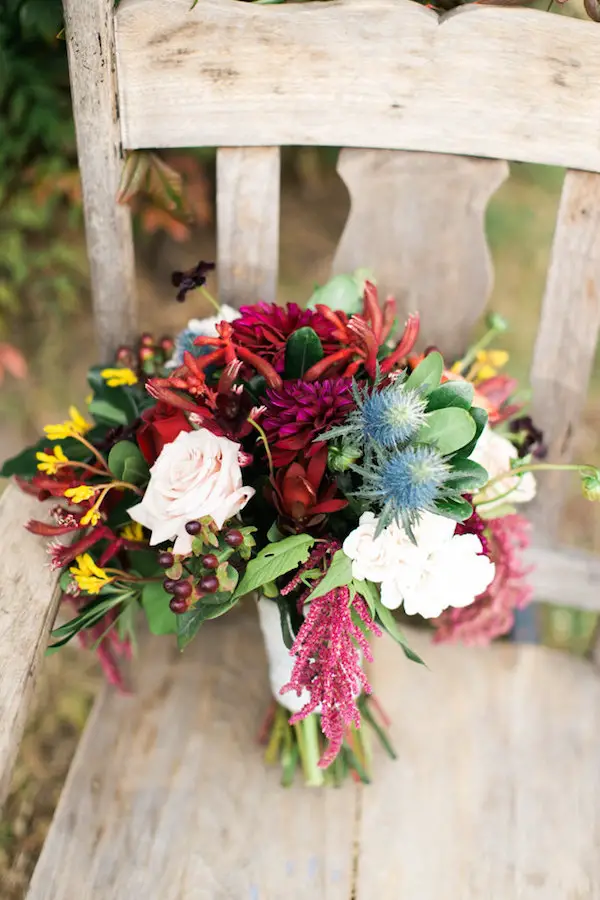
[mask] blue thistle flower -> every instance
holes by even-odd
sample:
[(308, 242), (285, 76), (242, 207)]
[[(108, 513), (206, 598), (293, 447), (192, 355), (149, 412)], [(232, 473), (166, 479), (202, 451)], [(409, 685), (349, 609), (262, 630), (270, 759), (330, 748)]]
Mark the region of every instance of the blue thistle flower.
[(364, 400), (361, 411), (365, 438), (369, 438), (382, 447), (389, 448), (405, 443), (415, 437), (419, 429), (425, 421), (426, 403), (418, 390), (406, 389), (401, 385), (394, 385), (378, 392), (374, 392)]
[(172, 357), (166, 368), (174, 368), (182, 366), (185, 352), (190, 352), (193, 356), (197, 358), (210, 352), (213, 348), (203, 345), (195, 345), (194, 340), (198, 337), (199, 332), (189, 328), (185, 328), (175, 336), (175, 344)]
[(442, 457), (434, 448), (426, 445), (419, 445), (406, 448), (388, 459), (378, 472), (378, 492), (396, 513), (404, 510), (415, 512), (432, 508), (442, 489), (449, 473), (449, 469)]

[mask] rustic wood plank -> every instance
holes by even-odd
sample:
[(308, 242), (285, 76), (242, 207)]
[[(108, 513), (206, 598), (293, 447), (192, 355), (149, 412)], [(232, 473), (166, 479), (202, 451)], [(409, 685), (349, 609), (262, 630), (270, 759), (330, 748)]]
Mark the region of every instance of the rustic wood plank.
[(9, 785), (12, 768), (22, 736), (31, 697), (57, 607), (56, 574), (50, 571), (46, 549), (47, 541), (26, 532), (23, 525), (31, 518), (40, 518), (42, 508), (36, 498), (25, 495), (15, 486), (9, 484), (0, 499), (0, 546), (2, 550), (2, 560), (0, 568), (0, 723), (0, 805), (4, 799)]
[(152, 640), (136, 666), (138, 693), (129, 699), (106, 690), (97, 705), (79, 747), (31, 885), (28, 900), (131, 900), (147, 896), (164, 900), (304, 900), (308, 897), (346, 900), (350, 897), (357, 794), (353, 783), (340, 790), (304, 789), (300, 784), (287, 791), (280, 787), (278, 773), (265, 767), (255, 736), (270, 699), (264, 652), (256, 618), (241, 612), (210, 623), (181, 656), (167, 638)]
[[(533, 394), (532, 409), (536, 424), (542, 429), (549, 448), (549, 458), (556, 462), (568, 462), (571, 458), (574, 438), (584, 408), (600, 327), (600, 248), (597, 243), (600, 230), (600, 178), (597, 174), (569, 171), (565, 178), (559, 209), (550, 265), (531, 371)], [(539, 477), (540, 491), (532, 513), (537, 525), (553, 538), (558, 531), (562, 506), (570, 475), (563, 473), (548, 473)]]
[(464, 351), (472, 327), (482, 313), (492, 287), (492, 267), (484, 229), (485, 208), (491, 195), (508, 175), (507, 162), (423, 153), (346, 149), (341, 152), (338, 169), (351, 195), (351, 209), (333, 264), (334, 272), (351, 271), (359, 266), (368, 266), (375, 272), (382, 295), (394, 294), (404, 315), (417, 310), (421, 313), (423, 341), (434, 344), (451, 357)]
[(526, 554), (527, 562), (535, 567), (527, 577), (532, 585), (537, 599), (578, 609), (600, 612), (600, 555), (571, 548), (538, 545), (530, 548)]
[(190, 0), (170, 0), (168, 17), (162, 0), (123, 0), (117, 12), (120, 106), (125, 147), (256, 145), (323, 145), (435, 151), (552, 164), (599, 171), (600, 71), (596, 24), (567, 17), (559, 21), (542, 11), (468, 6), (443, 16), (407, 0), (342, 0), (332, 3), (264, 7), (228, 0), (202, 0), (190, 11)]
[(393, 720), (392, 737), (400, 758), (394, 763), (377, 751), (375, 783), (363, 792), (357, 900), (412, 898), (462, 900), (518, 898), (522, 900), (560, 900), (597, 897), (600, 880), (600, 843), (598, 740), (600, 729), (600, 680), (590, 664), (546, 648), (500, 644), (493, 648), (431, 647), (423, 634), (410, 635), (411, 643), (429, 665), (430, 672), (408, 662), (390, 641), (379, 640), (375, 646), (374, 680), (380, 701)]
[(241, 148), (219, 148), (217, 155), (217, 237), (219, 292), (220, 300), (234, 307), (259, 301), (272, 302), (276, 301), (279, 248), (280, 160), (279, 147)]
[(133, 237), (129, 208), (115, 203), (122, 167), (122, 154), (116, 76), (113, 5), (109, 0), (63, 0), (72, 99), (76, 130), (78, 157), (82, 183), (88, 256), (90, 264), (95, 324), (98, 347), (104, 360), (108, 360), (118, 345), (134, 337), (136, 309)]

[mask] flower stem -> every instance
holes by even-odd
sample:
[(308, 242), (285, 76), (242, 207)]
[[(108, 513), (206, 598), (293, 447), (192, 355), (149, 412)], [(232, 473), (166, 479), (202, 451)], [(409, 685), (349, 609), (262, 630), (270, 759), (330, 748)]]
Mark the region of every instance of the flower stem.
[[(564, 464), (542, 463), (530, 463), (518, 466), (501, 473), (488, 481), (473, 501), (475, 505), (478, 505), (477, 497), (483, 496), (490, 487), (499, 482), (512, 477), (536, 471), (576, 471), (580, 473), (589, 472), (593, 474), (595, 471), (594, 467), (586, 464)], [(480, 506), (484, 503), (489, 501), (481, 501)]]
[(204, 286), (200, 287), (200, 292), (205, 299), (213, 306), (217, 313), (221, 313), (221, 307), (219, 303), (210, 293)]
[(110, 472), (107, 462), (99, 451), (88, 441), (79, 433), (72, 433), (72, 437), (88, 448), (97, 459), (105, 471), (106, 472)]
[(251, 417), (247, 418), (248, 423), (257, 430), (259, 434), (267, 455), (271, 478), (274, 479), (274, 468), (273, 461), (267, 437), (265, 432), (261, 426)]
[(482, 336), (482, 338), (471, 347), (463, 358), (457, 365), (459, 374), (463, 374), (471, 365), (476, 359), (478, 353), (489, 345), (501, 331), (493, 326)]
[(324, 783), (324, 773), (318, 766), (320, 756), (318, 716), (310, 713), (307, 717), (294, 725), (297, 736), (300, 755), (307, 786), (312, 787), (321, 787)]

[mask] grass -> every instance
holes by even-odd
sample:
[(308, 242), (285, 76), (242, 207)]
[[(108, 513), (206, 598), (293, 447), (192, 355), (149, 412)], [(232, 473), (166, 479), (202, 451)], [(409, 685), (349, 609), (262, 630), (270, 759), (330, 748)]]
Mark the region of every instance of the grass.
[[(0, 828), (0, 895), (3, 900), (21, 900), (52, 816), (67, 770), (100, 680), (93, 659), (73, 648), (47, 659)], [(517, 165), (488, 207), (487, 226), (497, 274), (490, 306), (506, 315), (513, 324), (504, 344), (511, 354), (511, 368), (518, 377), (526, 378), (532, 352), (563, 173), (557, 169)], [(293, 185), (282, 198), (280, 300), (304, 300), (315, 283), (324, 280), (348, 211), (348, 198), (344, 186), (309, 152), (292, 175)], [(89, 316), (82, 316), (73, 329), (45, 345), (32, 363), (32, 380), (23, 388), (3, 389), (0, 395), (0, 421), (5, 422), (0, 450), (7, 455), (38, 433), (44, 423), (62, 415), (67, 403), (85, 396), (84, 373), (94, 354)], [(214, 254), (214, 234), (206, 231), (197, 234), (192, 246), (162, 244), (144, 266), (139, 290), (145, 301), (141, 311), (142, 327), (160, 333), (180, 327), (189, 316), (203, 313), (193, 299), (185, 310), (170, 301), (169, 274), (173, 268), (182, 268)], [(543, 613), (545, 642), (580, 653), (587, 649), (596, 618), (589, 614), (554, 608)], [(567, 506), (562, 537), (565, 541), (600, 551), (600, 505), (586, 504), (574, 489)], [(576, 442), (579, 456), (599, 462), (600, 368), (596, 366), (587, 411)]]

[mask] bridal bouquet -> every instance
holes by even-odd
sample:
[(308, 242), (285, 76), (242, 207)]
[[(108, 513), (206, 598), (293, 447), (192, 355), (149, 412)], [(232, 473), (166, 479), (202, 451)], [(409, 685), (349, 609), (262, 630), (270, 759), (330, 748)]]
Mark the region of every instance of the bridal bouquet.
[[(316, 291), (306, 307), (260, 303), (235, 310), (214, 302), (204, 287), (209, 264), (200, 263), (191, 271), (173, 275), (180, 301), (196, 287), (218, 307), (215, 317), (191, 321), (175, 341), (143, 335), (136, 347), (121, 347), (110, 365), (91, 368), (86, 415), (71, 407), (67, 421), (47, 426), (40, 442), (4, 464), (2, 475), (16, 475), (23, 490), (53, 501), (49, 521), (30, 521), (28, 531), (49, 537), (50, 565), (59, 571), (63, 602), (74, 611), (69, 621), (54, 630), (50, 652), (76, 637), (97, 651), (109, 680), (121, 686), (118, 659), (131, 654), (141, 614), (154, 634), (171, 636), (183, 650), (200, 629), (250, 597), (257, 603), (268, 656), (274, 701), (262, 729), (267, 759), (281, 763), (286, 785), (301, 764), (308, 784), (337, 783), (348, 773), (368, 781), (370, 756), (363, 723), (376, 732), (391, 754), (385, 715), (374, 698), (362, 663), (372, 661), (371, 639), (387, 631), (411, 661), (421, 662), (406, 642), (392, 611), (429, 620), (439, 641), (485, 642), (510, 630), (515, 609), (531, 599), (520, 554), (528, 539), (527, 521), (514, 510), (535, 495), (534, 470), (546, 467), (542, 437), (522, 411), (515, 382), (500, 372), (507, 354), (486, 348), (505, 323), (493, 316), (489, 333), (461, 359), (447, 365), (435, 347), (417, 356), (418, 316), (410, 316), (398, 337), (394, 299), (380, 303), (373, 278), (363, 271), (337, 277)], [(577, 465), (588, 497), (600, 497), (600, 475), (594, 467)]]

